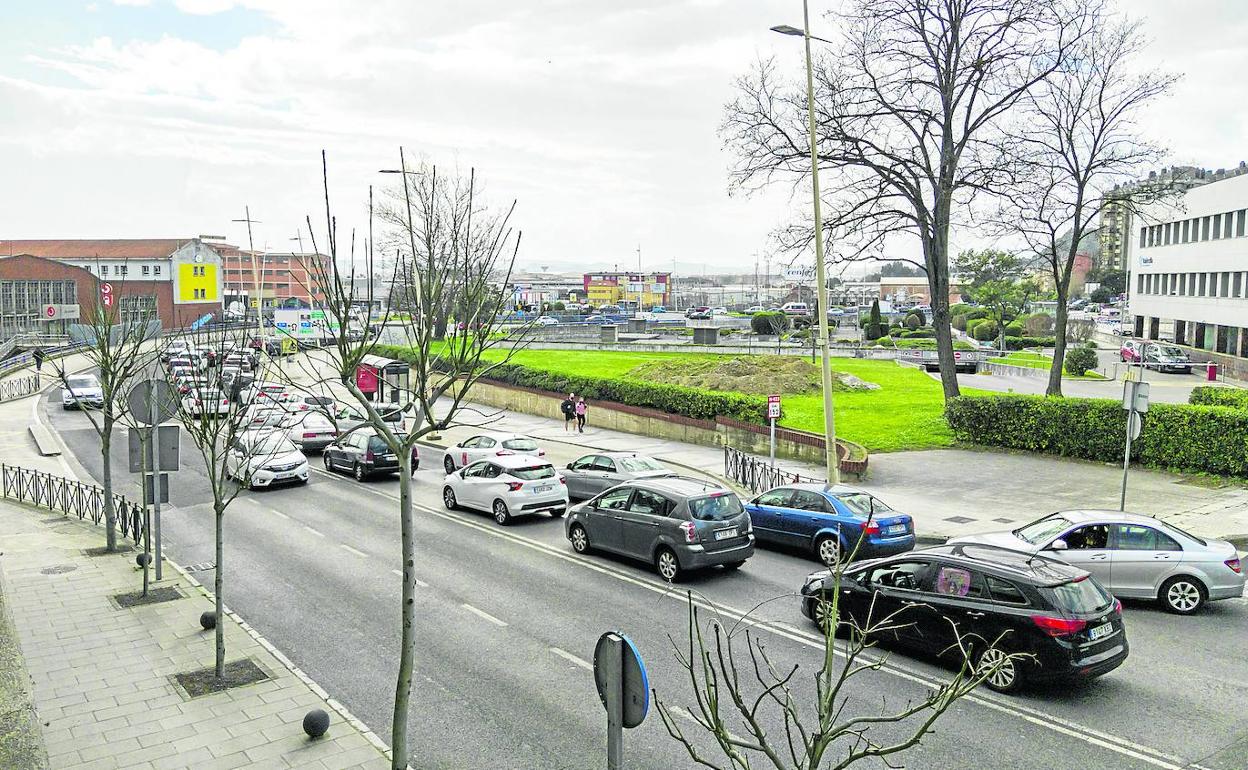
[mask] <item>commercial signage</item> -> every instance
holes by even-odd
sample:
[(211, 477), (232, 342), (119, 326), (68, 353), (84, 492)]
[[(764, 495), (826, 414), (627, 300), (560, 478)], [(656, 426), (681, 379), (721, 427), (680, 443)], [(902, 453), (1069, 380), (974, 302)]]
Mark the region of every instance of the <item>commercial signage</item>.
[(100, 283), (101, 303), (105, 308), (111, 308), (113, 304), (113, 288), (109, 282)]
[(46, 321), (69, 320), (77, 320), (81, 317), (78, 304), (45, 304), (42, 309), (41, 316), (41, 320)]
[(782, 273), (784, 280), (793, 282), (814, 280), (816, 273), (815, 267), (792, 267), (784, 269)]

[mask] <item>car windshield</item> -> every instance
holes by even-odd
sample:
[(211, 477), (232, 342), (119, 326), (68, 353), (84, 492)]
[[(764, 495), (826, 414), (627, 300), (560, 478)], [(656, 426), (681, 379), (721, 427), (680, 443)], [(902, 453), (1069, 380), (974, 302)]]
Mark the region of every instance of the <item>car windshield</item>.
[(549, 478), (555, 476), (555, 471), (552, 465), (543, 465), (512, 469), (506, 472), (510, 475), (525, 480), (531, 480)]
[(647, 457), (627, 457), (625, 458), (618, 458), (618, 463), (622, 470), (629, 472), (635, 472), (662, 471), (667, 469), (662, 464), (651, 458)]
[(739, 499), (733, 494), (729, 492), (720, 492), (705, 497), (688, 499), (688, 506), (694, 519), (705, 521), (720, 521), (730, 519), (742, 514), (744, 510)]
[(856, 492), (854, 493), (836, 494), (836, 499), (843, 503), (852, 513), (863, 516), (886, 514), (894, 512), (891, 508), (878, 499), (866, 493)]
[(1096, 613), (1109, 608), (1114, 600), (1095, 580), (1085, 577), (1070, 582), (1044, 589), (1059, 609), (1075, 614)]
[(93, 377), (86, 376), (88, 377), (72, 377), (68, 378), (68, 385), (71, 389), (80, 388), (94, 388), (99, 386), (97, 380)]
[(280, 455), (295, 451), (295, 447), (284, 435), (273, 433), (260, 438), (252, 445), (251, 454), (259, 457)]
[(1060, 516), (1055, 515), (1044, 518), (1013, 531), (1014, 535), (1031, 544), (1037, 544), (1045, 542), (1060, 533), (1065, 529), (1070, 526), (1071, 522)]
[(305, 398), (305, 402), (312, 405), (323, 406), (331, 406), (335, 403), (332, 398), (324, 396), (309, 396)]
[(1157, 346), (1155, 349), (1158, 354), (1163, 356), (1177, 358), (1181, 357), (1184, 355), (1182, 350), (1173, 346)]
[(527, 438), (515, 438), (502, 441), (502, 447), (515, 451), (534, 451), (538, 449), (538, 446), (534, 440)]

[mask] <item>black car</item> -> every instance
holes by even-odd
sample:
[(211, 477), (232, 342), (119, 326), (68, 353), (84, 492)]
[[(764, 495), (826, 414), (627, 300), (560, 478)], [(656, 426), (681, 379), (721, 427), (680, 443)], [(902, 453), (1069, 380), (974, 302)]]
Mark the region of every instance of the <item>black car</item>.
[[(323, 450), (323, 459), (325, 470), (330, 471), (344, 470), (350, 472), (359, 482), (370, 476), (399, 472), (399, 461), (381, 437), (377, 436), (371, 429), (359, 429), (346, 434)], [(412, 471), (418, 470), (419, 458), (417, 450), (413, 446), (412, 455)]]
[[(1002, 664), (984, 683), (1000, 692), (1013, 692), (1028, 681), (1091, 678), (1110, 672), (1127, 658), (1129, 650), (1120, 603), (1087, 572), (1055, 559), (985, 545), (957, 544), (930, 548), (847, 568), (841, 583), (841, 622), (861, 629), (883, 624), (875, 639), (939, 655), (960, 655), (955, 628), (968, 646), (975, 666)], [(818, 600), (833, 588), (829, 571), (810, 575), (802, 589), (803, 613), (822, 627), (829, 603)], [(1001, 653), (1027, 655), (1014, 659)]]

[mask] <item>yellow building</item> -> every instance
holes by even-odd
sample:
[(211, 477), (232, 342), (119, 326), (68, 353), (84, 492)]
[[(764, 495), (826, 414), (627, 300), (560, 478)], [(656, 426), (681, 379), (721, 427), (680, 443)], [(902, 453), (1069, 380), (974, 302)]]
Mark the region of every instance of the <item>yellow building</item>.
[(587, 302), (595, 306), (626, 303), (645, 309), (670, 305), (671, 273), (644, 273), (610, 272), (602, 273), (584, 274), (583, 279)]

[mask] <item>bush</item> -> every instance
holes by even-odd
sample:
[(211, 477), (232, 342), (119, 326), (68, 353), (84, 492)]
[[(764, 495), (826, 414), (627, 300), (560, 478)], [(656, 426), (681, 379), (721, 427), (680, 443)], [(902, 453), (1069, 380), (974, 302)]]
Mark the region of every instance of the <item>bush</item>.
[(750, 322), (751, 330), (756, 334), (764, 335), (779, 334), (789, 329), (789, 317), (782, 312), (759, 312), (752, 315)]
[(960, 331), (966, 332), (967, 326), (967, 314), (961, 314), (952, 317), (951, 322), (952, 327)]
[(957, 303), (950, 306), (949, 311), (951, 317), (955, 317), (964, 316), (976, 308), (972, 305), (964, 303)]
[(904, 317), (902, 325), (911, 330), (919, 328), (923, 325), (922, 319), (919, 318), (915, 313), (911, 312)]
[(1024, 333), (1024, 328), (1022, 323), (1018, 321), (1009, 322), (1005, 327), (1005, 336), (1012, 336), (1021, 337)]
[[(885, 337), (876, 341), (877, 345), (883, 347), (896, 347), (900, 349), (921, 349), (928, 350), (937, 348), (935, 339), (927, 338), (898, 339)], [(956, 350), (974, 350), (974, 346), (962, 340), (955, 340), (952, 347)]]
[(1248, 410), (1248, 391), (1236, 388), (1209, 386), (1198, 386), (1192, 390), (1189, 396), (1189, 403), (1194, 405), (1219, 406)]
[(1054, 328), (1054, 317), (1046, 313), (1035, 313), (1025, 317), (1022, 321), (1025, 333), (1031, 336), (1039, 336), (1047, 332), (1052, 332)]
[(979, 341), (989, 341), (998, 338), (998, 327), (995, 321), (987, 319), (981, 319), (970, 331), (972, 337)]
[(1027, 337), (1005, 336), (1005, 350), (1022, 350), (1026, 348), (1050, 348), (1055, 347), (1056, 341), (1054, 337)]
[(566, 304), (560, 301), (556, 301), (552, 307), (555, 312), (564, 312), (566, 309)]
[(988, 310), (983, 308), (974, 308), (965, 314), (968, 321), (978, 319), (985, 319), (989, 318), (990, 314)]
[(1087, 346), (1075, 346), (1067, 350), (1064, 361), (1063, 368), (1069, 374), (1077, 376), (1084, 375), (1087, 371), (1095, 368), (1098, 361), (1095, 349)]
[(935, 338), (935, 330), (930, 328), (921, 328), (907, 331), (901, 334), (902, 338), (910, 339), (919, 338)]
[(927, 320), (925, 315), (921, 310), (915, 309), (908, 314), (906, 320), (907, 324), (911, 316), (917, 319), (917, 324), (916, 328), (925, 326)]
[[(1100, 461), (1122, 463), (1127, 416), (1118, 400), (1062, 398), (1022, 395), (957, 397), (946, 405), (946, 418), (958, 440)], [(1248, 444), (1242, 438), (1248, 434), (1248, 411), (1226, 407), (1153, 403), (1143, 419), (1141, 436), (1132, 443), (1132, 457), (1148, 465), (1186, 471), (1239, 476), (1248, 475)]]

